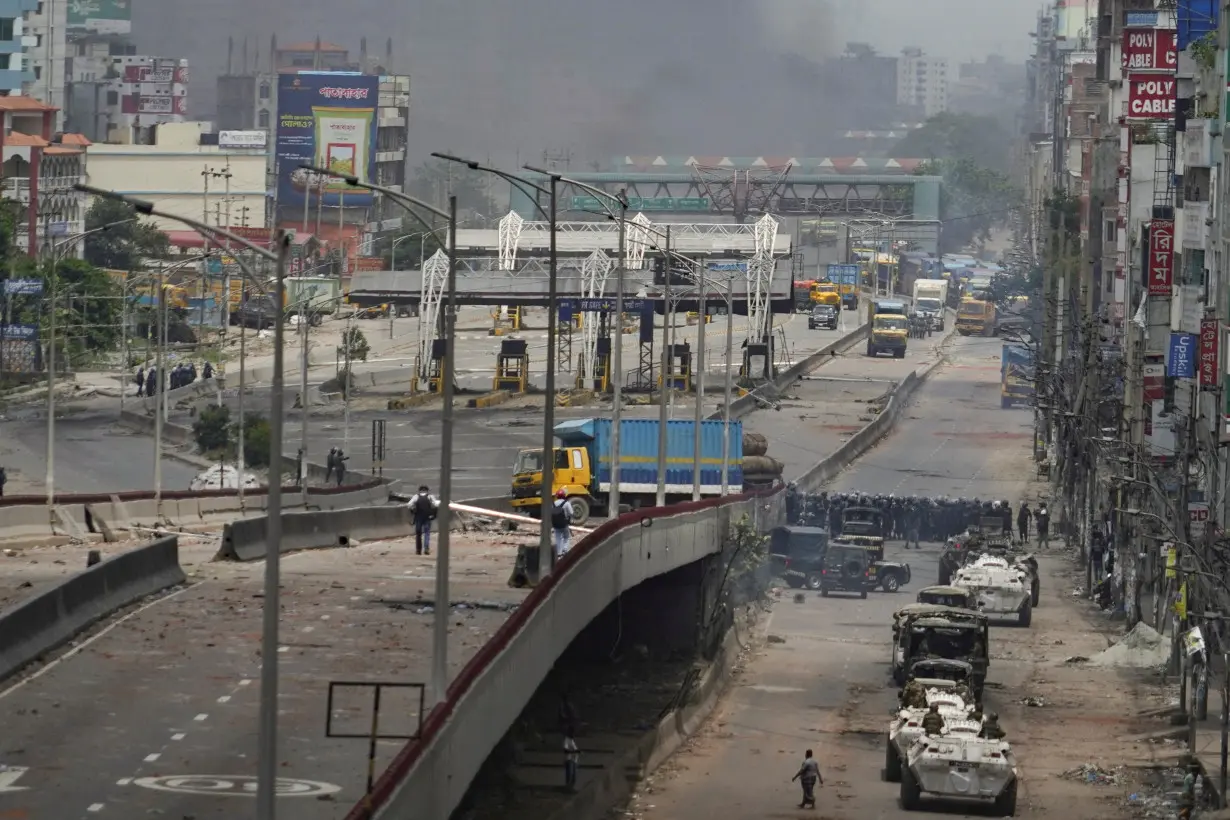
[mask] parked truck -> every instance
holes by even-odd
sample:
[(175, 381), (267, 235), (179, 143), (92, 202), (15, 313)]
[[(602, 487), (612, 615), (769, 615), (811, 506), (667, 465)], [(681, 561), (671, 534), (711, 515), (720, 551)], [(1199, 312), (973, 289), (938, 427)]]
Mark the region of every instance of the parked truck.
[(956, 330), (963, 336), (992, 336), (996, 334), (997, 311), (995, 303), (987, 299), (977, 299), (968, 297), (962, 299), (959, 306), (956, 321)]
[(847, 310), (857, 310), (859, 305), (859, 266), (855, 264), (829, 264), (827, 268), (827, 279), (838, 286), (842, 307)]
[(913, 291), (913, 306), (916, 313), (926, 318), (931, 329), (941, 331), (945, 330), (945, 308), (947, 304), (948, 292), (948, 282), (942, 279), (920, 279), (915, 281)]
[[(582, 524), (593, 515), (609, 515), (611, 480), (611, 439), (614, 423), (604, 417), (563, 421), (553, 428), (560, 446), (554, 449), (552, 495), (562, 490), (572, 503), (574, 524)], [(659, 421), (655, 419), (622, 419), (620, 429), (620, 502), (634, 508), (655, 506), (658, 480)], [(667, 422), (666, 489), (668, 503), (692, 499), (694, 467), (694, 421), (675, 420)], [(518, 453), (511, 482), (511, 506), (519, 513), (537, 517), (541, 514), (542, 476), (542, 450), (529, 448)], [(722, 421), (703, 421), (701, 431), (701, 496), (721, 496), (724, 426)], [(743, 492), (745, 469), (754, 468), (758, 479), (763, 465), (745, 463), (744, 438), (741, 422), (730, 422), (728, 493)], [(746, 461), (765, 461), (763, 453)]]

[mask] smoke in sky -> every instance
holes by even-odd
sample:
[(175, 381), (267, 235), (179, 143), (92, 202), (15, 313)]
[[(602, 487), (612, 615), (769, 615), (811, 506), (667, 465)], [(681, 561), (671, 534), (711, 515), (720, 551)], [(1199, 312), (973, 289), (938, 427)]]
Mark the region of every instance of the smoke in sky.
[(888, 55), (909, 44), (959, 60), (999, 53), (1012, 60), (1023, 59), (1036, 9), (1013, 0), (622, 0), (618, 3), (578, 3), (573, 0), (417, 0), (413, 4), (383, 0), (227, 0), (134, 0), (134, 31), (140, 52), (188, 59), (193, 70), (189, 95), (197, 116), (209, 117), (215, 104), (214, 78), (225, 69), (228, 35), (266, 62), (271, 32), (283, 43), (320, 37), (358, 52), (359, 37), (367, 36), (370, 53), (383, 54), (386, 37), (393, 39), (393, 70), (412, 74), (411, 153), (417, 159), (436, 149), (506, 160), (540, 160), (543, 151), (570, 151), (578, 162), (625, 154), (824, 155), (828, 135), (845, 129), (876, 127), (867, 101), (819, 68), (823, 60), (844, 50), (847, 41), (866, 42)]

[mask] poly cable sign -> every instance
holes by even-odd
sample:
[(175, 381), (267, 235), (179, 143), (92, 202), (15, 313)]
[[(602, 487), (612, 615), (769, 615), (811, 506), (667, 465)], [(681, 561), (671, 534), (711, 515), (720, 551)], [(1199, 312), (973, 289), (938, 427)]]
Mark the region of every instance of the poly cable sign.
[(1121, 65), (1124, 70), (1176, 71), (1178, 64), (1177, 33), (1175, 29), (1125, 28), (1123, 32)]
[(1174, 221), (1154, 219), (1150, 224), (1149, 235), (1149, 249), (1147, 279), (1148, 295), (1153, 296), (1171, 297), (1172, 293), (1174, 258)]
[(1141, 74), (1134, 74), (1129, 76), (1128, 119), (1173, 119), (1175, 114), (1176, 90), (1176, 81), (1173, 76)]
[(1219, 320), (1215, 318), (1203, 318), (1200, 323), (1199, 346), (1199, 384), (1203, 387), (1215, 388), (1219, 381), (1219, 359), (1221, 335), (1221, 328)]

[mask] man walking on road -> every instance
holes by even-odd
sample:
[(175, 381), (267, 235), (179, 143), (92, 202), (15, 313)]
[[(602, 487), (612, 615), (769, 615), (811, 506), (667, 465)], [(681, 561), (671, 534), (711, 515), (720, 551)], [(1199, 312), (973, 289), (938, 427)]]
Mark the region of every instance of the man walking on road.
[(1017, 522), (1019, 537), (1022, 543), (1027, 543), (1029, 536), (1029, 527), (1032, 514), (1027, 502), (1022, 501), (1017, 516)]
[(554, 540), (554, 556), (557, 561), (563, 557), (570, 549), (570, 526), (573, 513), (572, 505), (568, 502), (565, 490), (561, 489), (557, 492), (551, 511), (551, 522)]
[(805, 753), (805, 759), (792, 781), (801, 781), (802, 793), (802, 801), (798, 808), (815, 808), (816, 802), (814, 792), (816, 784), (823, 785), (823, 781), (818, 766), (818, 762), (813, 756), (812, 750), (808, 749)]
[(1045, 502), (1042, 502), (1037, 512), (1034, 516), (1037, 528), (1038, 542), (1040, 548), (1044, 548), (1049, 546), (1049, 511)]
[(412, 497), (409, 503), (409, 508), (413, 519), (415, 533), (416, 555), (430, 555), (430, 543), (431, 525), (437, 514), (440, 502), (430, 495), (426, 485), (421, 485), (416, 495)]

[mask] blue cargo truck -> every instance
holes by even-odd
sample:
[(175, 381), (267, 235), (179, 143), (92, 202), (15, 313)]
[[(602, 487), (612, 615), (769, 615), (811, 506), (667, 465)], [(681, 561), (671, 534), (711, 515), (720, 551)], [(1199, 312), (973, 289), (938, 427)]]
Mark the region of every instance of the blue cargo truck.
[[(573, 503), (574, 523), (581, 524), (592, 515), (609, 515), (612, 421), (601, 417), (563, 421), (553, 428), (560, 445), (554, 450), (552, 494), (562, 489)], [(655, 506), (658, 481), (659, 421), (655, 419), (622, 419), (620, 431), (620, 502), (634, 508)], [(694, 468), (694, 421), (682, 420), (667, 422), (666, 491), (668, 503), (692, 499)], [(521, 450), (514, 466), (511, 493), (511, 506), (518, 512), (536, 517), (541, 514), (542, 454), (540, 449)], [(722, 456), (725, 425), (720, 421), (703, 421), (701, 431), (701, 494), (706, 497), (722, 495)], [(730, 427), (728, 493), (743, 492), (743, 436), (741, 423), (732, 420)]]

